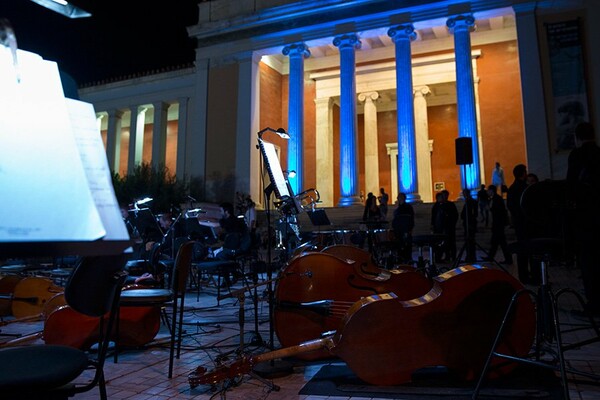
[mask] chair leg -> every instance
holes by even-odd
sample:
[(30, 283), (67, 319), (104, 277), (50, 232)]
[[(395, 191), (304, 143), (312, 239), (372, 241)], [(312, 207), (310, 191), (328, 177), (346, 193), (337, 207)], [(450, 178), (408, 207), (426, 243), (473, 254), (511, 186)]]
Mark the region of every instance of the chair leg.
[(185, 293), (183, 293), (181, 297), (179, 309), (178, 331), (177, 349), (176, 358), (179, 359), (180, 357), (181, 346), (182, 342), (183, 322), (184, 305), (185, 301)]
[(115, 329), (114, 348), (113, 361), (115, 364), (118, 363), (118, 358), (119, 348), (118, 344), (119, 340), (120, 328), (120, 306), (117, 306), (116, 316), (115, 321)]
[(170, 351), (169, 360), (169, 365), (168, 378), (171, 379), (173, 374), (174, 352), (175, 339), (177, 323), (177, 315), (178, 307), (177, 298), (173, 298), (173, 311), (171, 325)]

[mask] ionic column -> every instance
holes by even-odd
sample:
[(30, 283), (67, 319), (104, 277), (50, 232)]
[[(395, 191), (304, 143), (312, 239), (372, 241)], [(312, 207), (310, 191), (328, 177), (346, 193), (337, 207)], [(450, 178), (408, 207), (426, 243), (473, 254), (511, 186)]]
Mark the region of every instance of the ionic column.
[(166, 146), (167, 130), (168, 104), (164, 102), (153, 102), (154, 110), (153, 126), (152, 149), (152, 154), (151, 163), (154, 168), (158, 168), (166, 164)]
[(122, 118), (123, 112), (119, 110), (113, 109), (107, 111), (108, 117), (106, 150), (109, 167), (113, 173), (119, 173), (120, 159), (121, 132), (122, 124)]
[(360, 42), (356, 34), (345, 34), (334, 38), (333, 44), (339, 48), (340, 56), (340, 182), (341, 194), (338, 206), (347, 206), (355, 204), (361, 204), (358, 187), (358, 146), (356, 100), (355, 60), (355, 49), (360, 47)]
[(315, 114), (316, 124), (316, 188), (318, 189), (323, 207), (334, 207), (334, 164), (333, 160), (334, 154), (333, 129), (333, 97), (315, 99), (316, 110)]
[(379, 193), (379, 173), (378, 150), (377, 110), (374, 101), (379, 98), (379, 94), (375, 92), (360, 93), (358, 97), (359, 101), (364, 102), (364, 148), (365, 170), (365, 193), (371, 192), (375, 194)]
[(143, 107), (140, 109), (136, 104), (135, 106), (130, 106), (131, 117), (130, 115), (130, 138), (128, 152), (128, 157), (127, 170), (128, 174), (132, 174), (135, 168), (142, 163), (144, 138), (145, 116), (147, 108)]
[(310, 52), (305, 44), (301, 43), (297, 43), (284, 47), (283, 54), (289, 57), (289, 91), (288, 96), (289, 100), (288, 111), (288, 130), (290, 134), (290, 138), (288, 142), (288, 160), (287, 167), (288, 171), (296, 171), (296, 177), (288, 179), (295, 195), (303, 190), (303, 153), (304, 87), (304, 58), (310, 56)]
[(477, 127), (477, 121), (472, 63), (471, 50), (470, 32), (474, 27), (474, 17), (470, 15), (461, 15), (447, 19), (447, 25), (454, 35), (454, 41), (455, 51), (457, 104), (459, 137), (471, 137), (473, 162), (461, 168), (461, 180), (462, 188), (467, 188), (473, 190), (479, 189), (481, 180), (480, 173), (479, 150)]
[(185, 175), (186, 156), (187, 140), (188, 106), (189, 97), (180, 97), (178, 100), (179, 107), (178, 120), (177, 147), (176, 171), (175, 171), (177, 179), (183, 179)]
[(431, 93), (428, 85), (414, 88), (414, 110), (415, 126), (416, 148), (417, 159), (418, 181), (418, 191), (422, 200), (430, 202), (433, 200), (432, 189), (432, 178), (428, 131), (427, 101), (425, 97)]
[(418, 181), (416, 155), (414, 114), (411, 51), (410, 42), (416, 38), (413, 24), (402, 24), (389, 29), (388, 34), (395, 43), (396, 73), (397, 115), (398, 159), (398, 184), (399, 190), (407, 195), (407, 202), (417, 202), (421, 200), (418, 191)]

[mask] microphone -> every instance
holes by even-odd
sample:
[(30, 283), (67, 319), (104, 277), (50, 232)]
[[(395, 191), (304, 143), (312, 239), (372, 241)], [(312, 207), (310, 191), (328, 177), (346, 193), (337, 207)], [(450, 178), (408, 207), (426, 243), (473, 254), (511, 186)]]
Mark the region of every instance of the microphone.
[(197, 200), (191, 196), (189, 195), (188, 194), (187, 199), (192, 202), (197, 202)]

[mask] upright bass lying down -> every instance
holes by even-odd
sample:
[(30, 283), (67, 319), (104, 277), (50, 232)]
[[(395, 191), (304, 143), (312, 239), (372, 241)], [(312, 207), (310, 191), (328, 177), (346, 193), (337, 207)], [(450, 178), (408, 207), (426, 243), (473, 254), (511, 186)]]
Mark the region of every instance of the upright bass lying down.
[[(352, 246), (336, 245), (324, 249), (320, 252), (310, 252), (294, 257), (281, 272), (275, 291), (274, 320), (274, 329), (282, 346), (287, 347), (296, 345), (319, 336), (323, 332), (337, 329), (342, 318), (351, 306), (361, 298), (382, 293), (394, 292), (399, 300), (409, 300), (423, 295), (431, 289), (432, 282), (409, 265), (390, 271), (379, 268), (372, 263), (370, 253)], [(324, 351), (316, 351), (299, 354), (299, 358), (312, 359), (331, 357), (331, 353)]]
[[(524, 287), (507, 273), (478, 266), (463, 266), (436, 277), (430, 291), (423, 296), (411, 300), (401, 301), (392, 293), (369, 296), (358, 301), (347, 311), (336, 332), (326, 337), (305, 342), (298, 345), (240, 359), (230, 366), (221, 366), (209, 373), (201, 366), (189, 376), (189, 382), (192, 387), (202, 384), (212, 384), (250, 372), (257, 363), (279, 358), (292, 356), (320, 349), (324, 349), (341, 358), (361, 380), (374, 385), (396, 385), (410, 382), (414, 371), (431, 366), (446, 366), (458, 379), (471, 380), (481, 371), (507, 307), (513, 295)], [(499, 343), (498, 351), (522, 357), (528, 353), (532, 345), (535, 332), (535, 319), (534, 306), (529, 296), (519, 296), (515, 310)], [(496, 376), (508, 372), (514, 368), (514, 362), (492, 370)]]

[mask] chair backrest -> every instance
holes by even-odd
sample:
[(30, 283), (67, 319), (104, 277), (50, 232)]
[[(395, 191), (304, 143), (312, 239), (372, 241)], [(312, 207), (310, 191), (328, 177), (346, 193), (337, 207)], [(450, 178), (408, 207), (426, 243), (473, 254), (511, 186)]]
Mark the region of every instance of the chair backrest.
[(119, 255), (100, 256), (90, 257), (84, 257), (76, 267), (67, 282), (65, 288), (65, 299), (68, 305), (76, 311), (89, 316), (98, 317), (102, 316), (111, 311), (116, 294), (120, 291), (126, 275), (123, 271), (126, 263), (126, 256), (123, 254)]
[(180, 296), (185, 292), (187, 281), (191, 266), (195, 241), (188, 241), (180, 246), (176, 256), (172, 274), (171, 289), (176, 296)]

